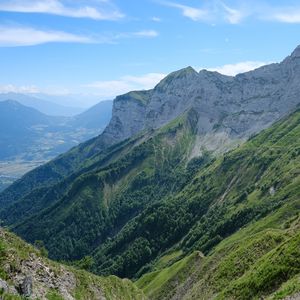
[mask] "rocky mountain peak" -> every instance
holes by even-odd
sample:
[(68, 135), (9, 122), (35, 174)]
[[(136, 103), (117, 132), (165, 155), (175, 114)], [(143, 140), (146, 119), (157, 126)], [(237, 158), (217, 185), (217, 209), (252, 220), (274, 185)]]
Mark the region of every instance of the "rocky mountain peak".
[(198, 75), (197, 71), (196, 71), (190, 66), (188, 67), (187, 67), (171, 73), (159, 82), (157, 86), (156, 85), (155, 90), (158, 90), (163, 91), (169, 88), (170, 88), (170, 86), (176, 85), (179, 81), (183, 81), (187, 82), (196, 78)]
[(298, 46), (297, 46), (295, 50), (292, 52), (291, 57), (294, 58), (299, 58), (300, 56), (300, 45)]
[[(101, 143), (105, 140), (105, 145), (110, 145), (128, 138), (144, 130), (153, 129), (161, 127), (190, 109), (194, 109), (198, 115), (197, 134), (201, 140), (201, 147), (208, 147), (212, 151), (228, 149), (224, 145), (228, 142), (247, 139), (251, 135), (258, 132), (267, 127), (280, 118), (295, 109), (299, 103), (300, 86), (299, 77), (300, 64), (294, 59), (300, 57), (300, 45), (294, 52), (281, 63), (267, 65), (252, 71), (233, 77), (205, 70), (198, 72), (189, 67), (173, 72), (167, 76), (152, 90), (131, 92), (117, 97), (114, 102), (113, 115), (110, 123), (100, 138)], [(209, 135), (209, 146), (204, 139)], [(97, 151), (102, 149), (98, 146)]]

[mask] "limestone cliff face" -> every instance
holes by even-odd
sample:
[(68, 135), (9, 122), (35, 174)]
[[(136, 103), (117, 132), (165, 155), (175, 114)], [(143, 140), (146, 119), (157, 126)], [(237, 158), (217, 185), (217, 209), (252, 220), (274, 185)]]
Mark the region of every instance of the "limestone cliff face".
[(193, 107), (198, 112), (198, 122), (197, 126), (198, 140), (196, 147), (201, 148), (203, 147), (213, 151), (224, 151), (235, 141), (243, 140), (269, 126), (274, 122), (296, 108), (300, 101), (300, 45), (294, 52), (281, 63), (268, 65), (247, 73), (240, 74), (234, 77), (222, 75), (216, 72), (211, 72), (203, 70), (198, 73), (193, 68), (189, 67), (172, 73), (162, 80), (153, 90), (132, 92), (122, 96), (118, 96), (114, 101), (113, 116), (103, 135), (99, 137), (99, 145), (110, 145), (128, 138), (144, 130), (160, 127)]

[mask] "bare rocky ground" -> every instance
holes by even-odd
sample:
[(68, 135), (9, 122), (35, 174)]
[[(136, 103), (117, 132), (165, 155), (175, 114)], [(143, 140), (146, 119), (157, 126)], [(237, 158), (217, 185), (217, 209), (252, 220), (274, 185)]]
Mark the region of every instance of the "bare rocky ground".
[[(134, 286), (132, 282), (126, 279), (120, 279), (114, 276), (105, 278), (96, 276), (87, 272), (54, 262), (40, 255), (40, 252), (17, 237), (0, 227), (0, 290), (5, 296), (0, 296), (1, 300), (11, 299), (15, 300), (24, 298), (40, 300), (49, 299), (58, 299), (73, 300), (77, 299), (96, 300), (107, 300), (112, 299), (117, 300), (124, 299), (145, 299), (143, 293)], [(119, 298), (124, 294), (124, 298)]]

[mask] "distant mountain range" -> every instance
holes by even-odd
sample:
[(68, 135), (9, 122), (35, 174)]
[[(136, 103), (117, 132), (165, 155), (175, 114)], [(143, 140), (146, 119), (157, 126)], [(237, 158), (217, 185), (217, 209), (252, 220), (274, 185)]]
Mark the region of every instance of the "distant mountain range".
[[(0, 101), (0, 175), (5, 175), (0, 182), (3, 181), (7, 182), (9, 177), (18, 177), (23, 174), (24, 170), (16, 171), (16, 165), (22, 165), (27, 164), (31, 167), (35, 166), (34, 162), (38, 165), (66, 151), (82, 142), (100, 134), (108, 123), (111, 117), (112, 101), (105, 101), (101, 102), (82, 113), (73, 117), (67, 117), (49, 116), (31, 107), (25, 106), (14, 100)], [(12, 166), (4, 163), (8, 161), (17, 163)], [(27, 97), (23, 99), (30, 99)]]
[(58, 116), (73, 116), (83, 112), (83, 108), (68, 106), (61, 105), (52, 101), (46, 100), (44, 98), (18, 93), (14, 93), (10, 92), (12, 93), (0, 93), (0, 101), (12, 100), (16, 101), (25, 106), (31, 107), (34, 108), (47, 115)]

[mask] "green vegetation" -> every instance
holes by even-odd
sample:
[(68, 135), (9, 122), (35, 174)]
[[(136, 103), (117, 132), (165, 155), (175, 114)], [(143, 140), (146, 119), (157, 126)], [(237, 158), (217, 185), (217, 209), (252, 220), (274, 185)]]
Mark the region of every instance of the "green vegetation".
[[(145, 299), (143, 292), (136, 287), (130, 280), (117, 278), (116, 276), (102, 277), (97, 276), (82, 270), (59, 264), (43, 257), (39, 251), (11, 233), (0, 228), (0, 279), (5, 281), (11, 288), (18, 287), (19, 281), (18, 277), (30, 275), (33, 282), (31, 299), (66, 300), (65, 292), (79, 300), (94, 300), (99, 299), (103, 296), (105, 299), (116, 300), (122, 299), (127, 300), (141, 300)], [(26, 299), (20, 295), (10, 295), (2, 290), (0, 293), (1, 299), (10, 300)]]
[(49, 300), (64, 300), (62, 296), (55, 290), (51, 290), (47, 293), (46, 298)]
[[(87, 255), (101, 243), (109, 238), (115, 230), (120, 230), (128, 221), (136, 216), (149, 205), (161, 200), (165, 195), (176, 193), (185, 183), (193, 173), (185, 174), (185, 163), (188, 155), (187, 151), (193, 144), (192, 122), (195, 122), (196, 115), (192, 111), (183, 117), (171, 128), (167, 128), (154, 135), (150, 134), (145, 142), (143, 137), (130, 141), (124, 142), (111, 148), (97, 158), (91, 158), (91, 166), (86, 165), (85, 169), (59, 183), (45, 193), (45, 189), (37, 190), (5, 212), (8, 218), (15, 216), (29, 205), (36, 203), (35, 207), (29, 210), (31, 213), (44, 204), (54, 203), (40, 213), (17, 225), (14, 230), (32, 243), (42, 239), (51, 257), (67, 260), (81, 258)], [(144, 258), (146, 262), (153, 257), (146, 254)], [(135, 268), (137, 272), (143, 262), (139, 262)], [(140, 247), (139, 240), (135, 242), (136, 248)], [(117, 275), (123, 274), (120, 268), (120, 272), (111, 272)], [(129, 261), (135, 259), (128, 256)], [(130, 275), (123, 272), (124, 277)], [(102, 274), (112, 274), (108, 271)], [(110, 268), (116, 268), (115, 264)]]
[[(13, 221), (13, 230), (31, 242), (42, 239), (50, 257), (70, 261), (76, 266), (106, 276), (113, 274), (123, 278), (136, 279), (139, 287), (152, 299), (169, 299), (174, 296), (180, 299), (258, 299), (262, 298), (279, 299), (299, 291), (300, 257), (299, 223), (300, 193), (300, 110), (253, 137), (246, 143), (220, 157), (212, 157), (206, 150), (201, 157), (190, 160), (190, 155), (195, 143), (195, 128), (198, 116), (191, 110), (157, 131), (145, 132), (134, 138), (113, 146), (91, 157), (82, 165), (72, 166), (74, 172), (51, 186), (37, 189), (24, 197), (15, 205), (1, 214), (7, 222), (10, 213), (16, 216), (23, 207), (28, 215), (21, 215), (19, 222)], [(76, 290), (76, 299), (83, 299), (83, 295), (92, 295), (93, 290), (87, 292), (86, 281), (89, 273), (78, 271), (77, 276), (80, 283)], [(105, 286), (113, 286), (115, 277), (108, 277)], [(123, 284), (118, 291), (126, 295)], [(46, 205), (44, 210), (35, 209)]]
[[(300, 247), (299, 234), (300, 221), (298, 212), (300, 205), (299, 200), (290, 205), (285, 205), (277, 211), (258, 221), (250, 224), (224, 240), (208, 255), (192, 265), (185, 265), (186, 258), (180, 260), (170, 267), (142, 276), (137, 282), (138, 286), (143, 289), (150, 299), (168, 299), (175, 295), (181, 299), (208, 299), (212, 297), (219, 299), (261, 299), (262, 297), (270, 299), (282, 299), (288, 295), (292, 295), (300, 290), (299, 280), (300, 274), (299, 265), (299, 251)], [(186, 267), (180, 271), (181, 280), (179, 281), (176, 274), (169, 271), (181, 265)]]
[(188, 274), (189, 274), (197, 268), (201, 262), (203, 257), (200, 252), (195, 252), (190, 255), (175, 263), (170, 266), (159, 271), (148, 273), (141, 277), (136, 283), (139, 288), (141, 288), (150, 299), (168, 299), (172, 296), (172, 292), (181, 284), (186, 280)]
[(116, 100), (117, 101), (121, 101), (134, 100), (143, 105), (147, 104), (150, 98), (151, 92), (151, 90), (147, 91), (132, 91), (128, 93), (117, 97)]

